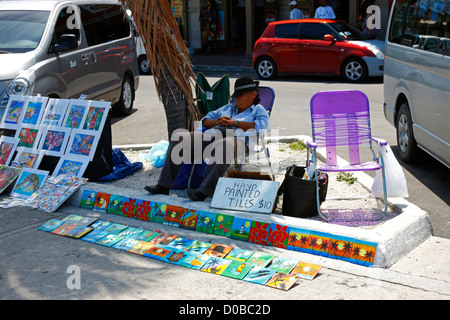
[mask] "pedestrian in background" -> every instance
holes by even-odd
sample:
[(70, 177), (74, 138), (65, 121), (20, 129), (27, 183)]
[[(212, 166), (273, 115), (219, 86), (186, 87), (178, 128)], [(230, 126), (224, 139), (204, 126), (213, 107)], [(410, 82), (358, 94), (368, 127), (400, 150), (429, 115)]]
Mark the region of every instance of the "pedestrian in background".
[(337, 17), (336, 16), (332, 7), (327, 5), (327, 0), (321, 0), (320, 2), (321, 6), (316, 9), (314, 18), (317, 19), (334, 19)]
[(303, 19), (304, 17), (302, 11), (295, 6), (297, 6), (297, 2), (295, 1), (291, 1), (289, 4), (291, 9), (290, 14), (290, 19)]

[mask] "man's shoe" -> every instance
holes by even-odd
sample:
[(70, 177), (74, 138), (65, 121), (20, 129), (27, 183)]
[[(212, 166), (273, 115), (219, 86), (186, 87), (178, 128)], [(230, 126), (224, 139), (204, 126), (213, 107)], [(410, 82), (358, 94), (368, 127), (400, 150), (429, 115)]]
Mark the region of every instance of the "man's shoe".
[(144, 189), (150, 193), (153, 194), (162, 194), (169, 195), (170, 189), (159, 185), (157, 184), (158, 185), (150, 186), (145, 186)]
[(195, 189), (187, 189), (187, 194), (190, 200), (195, 201), (203, 201), (208, 197), (199, 191)]

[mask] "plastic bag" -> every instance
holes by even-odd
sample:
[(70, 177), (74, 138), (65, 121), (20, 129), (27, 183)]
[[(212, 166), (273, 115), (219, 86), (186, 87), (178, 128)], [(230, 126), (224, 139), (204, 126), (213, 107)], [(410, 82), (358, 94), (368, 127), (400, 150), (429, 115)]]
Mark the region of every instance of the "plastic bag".
[(165, 140), (161, 140), (161, 141), (157, 143), (150, 149), (149, 153), (143, 156), (144, 159), (150, 161), (150, 163), (154, 166), (158, 168), (162, 167), (164, 164), (167, 151), (169, 144), (169, 142)]
[[(391, 149), (389, 145), (387, 144), (379, 147), (379, 151), (382, 158), (384, 162), (385, 169), (386, 189), (388, 197), (409, 197), (406, 179), (402, 169)], [(382, 172), (382, 170), (377, 170), (371, 189), (372, 196), (378, 198), (384, 198)]]

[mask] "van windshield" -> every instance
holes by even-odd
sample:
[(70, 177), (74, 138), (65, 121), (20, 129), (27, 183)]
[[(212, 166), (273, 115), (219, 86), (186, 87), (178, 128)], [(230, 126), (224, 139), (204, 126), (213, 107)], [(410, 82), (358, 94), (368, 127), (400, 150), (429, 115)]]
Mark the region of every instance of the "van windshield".
[(50, 12), (50, 11), (21, 11), (0, 10), (0, 54), (11, 53), (22, 53), (34, 50), (38, 45), (42, 37)]

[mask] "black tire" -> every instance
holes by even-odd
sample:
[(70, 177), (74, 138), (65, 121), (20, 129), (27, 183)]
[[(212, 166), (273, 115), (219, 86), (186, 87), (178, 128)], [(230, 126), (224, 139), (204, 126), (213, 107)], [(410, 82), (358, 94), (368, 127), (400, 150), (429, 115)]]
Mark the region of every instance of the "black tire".
[(414, 163), (420, 160), (421, 156), (421, 151), (418, 146), (414, 138), (412, 120), (408, 104), (404, 102), (400, 107), (396, 118), (396, 122), (397, 142), (399, 154), (402, 160), (407, 163)]
[(256, 71), (259, 78), (263, 80), (267, 80), (274, 79), (277, 75), (278, 72), (276, 64), (272, 58), (268, 57), (263, 57), (258, 60), (258, 61), (256, 65)]
[(147, 75), (151, 74), (151, 72), (148, 60), (146, 56), (144, 55), (142, 55), (138, 58), (139, 72), (142, 75)]
[(347, 81), (352, 83), (359, 82), (366, 80), (368, 73), (367, 66), (365, 62), (361, 59), (357, 57), (353, 57), (344, 61), (341, 68), (341, 74), (343, 78)]
[(125, 76), (122, 84), (120, 100), (115, 104), (113, 106), (113, 114), (119, 116), (125, 116), (130, 114), (133, 108), (134, 98), (135, 93), (134, 90), (134, 84), (130, 76)]

